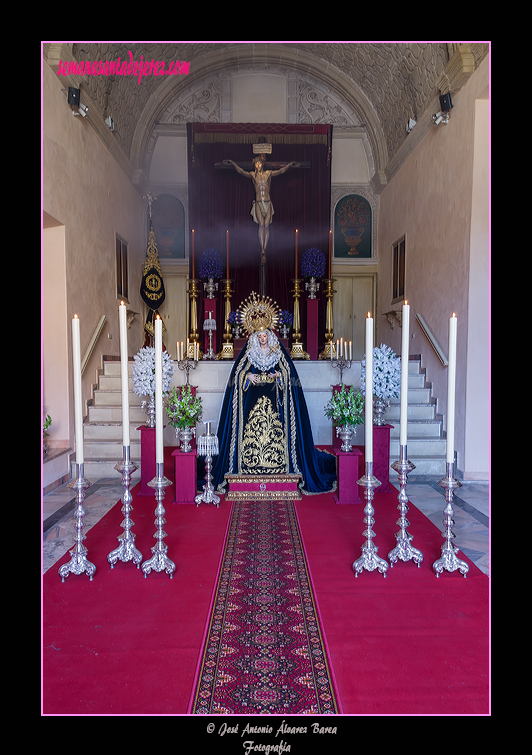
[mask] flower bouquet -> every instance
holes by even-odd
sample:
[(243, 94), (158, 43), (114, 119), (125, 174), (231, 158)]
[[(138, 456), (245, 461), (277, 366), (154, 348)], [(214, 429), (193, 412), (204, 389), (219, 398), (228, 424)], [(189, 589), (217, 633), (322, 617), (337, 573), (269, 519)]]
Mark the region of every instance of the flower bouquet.
[(354, 426), (363, 423), (364, 401), (363, 397), (359, 389), (355, 393), (352, 385), (347, 389), (345, 385), (342, 385), (341, 390), (334, 392), (324, 409), (325, 415), (336, 427), (337, 436), (340, 435), (342, 439), (342, 451), (348, 452), (351, 451), (351, 439)]
[(280, 314), (278, 318), (278, 325), (281, 331), (283, 338), (287, 338), (289, 329), (293, 324), (293, 313), (285, 309), (286, 310), (281, 310)]
[[(155, 347), (142, 347), (134, 357), (132, 369), (133, 389), (136, 394), (140, 396), (148, 396), (148, 401), (142, 401), (141, 406), (147, 413), (148, 417), (146, 425), (150, 427), (155, 427)], [(163, 395), (168, 393), (171, 386), (174, 369), (170, 355), (165, 351), (162, 352), (162, 387)]]
[(214, 281), (223, 277), (223, 265), (218, 250), (212, 247), (205, 249), (199, 260), (199, 272), (200, 278), (205, 280), (204, 284), (204, 288), (207, 293), (207, 298), (214, 298), (214, 292), (218, 290), (218, 283)]
[[(390, 398), (398, 398), (400, 394), (401, 374), (401, 360), (388, 345), (382, 345), (373, 349), (373, 379), (372, 394), (374, 405), (374, 424), (379, 426), (385, 424), (383, 415), (390, 402)], [(366, 396), (365, 371), (365, 357), (361, 364), (361, 373), (360, 390)]]
[(316, 299), (316, 293), (319, 289), (319, 284), (318, 279), (323, 277), (325, 269), (325, 258), (321, 250), (314, 248), (309, 248), (303, 253), (301, 265), (301, 273), (303, 277), (308, 279), (305, 284), (305, 288), (308, 292), (308, 299)]
[(237, 310), (232, 310), (229, 314), (227, 319), (227, 323), (231, 326), (232, 331), (235, 338), (238, 338), (240, 334), (241, 322), (241, 313)]
[(176, 432), (176, 436), (181, 442), (181, 450), (188, 453), (191, 449), (190, 441), (195, 432), (195, 425), (201, 419), (203, 410), (201, 398), (193, 394), (191, 387), (187, 385), (182, 387), (178, 391), (174, 385), (165, 410), (171, 424), (174, 428)]

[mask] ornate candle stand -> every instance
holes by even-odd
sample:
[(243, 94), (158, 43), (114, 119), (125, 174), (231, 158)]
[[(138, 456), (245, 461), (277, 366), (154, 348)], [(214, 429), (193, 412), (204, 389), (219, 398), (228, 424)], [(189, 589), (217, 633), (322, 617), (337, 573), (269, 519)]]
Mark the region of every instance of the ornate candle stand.
[(325, 344), (323, 352), (320, 353), (319, 358), (330, 360), (334, 353), (334, 348), (333, 341), (334, 337), (333, 326), (333, 314), (332, 301), (336, 290), (333, 289), (333, 284), (337, 279), (323, 279), (323, 283), (325, 287), (326, 307), (325, 330)]
[(234, 349), (232, 341), (232, 337), (231, 326), (228, 320), (229, 315), (231, 311), (231, 297), (233, 292), (231, 286), (233, 282), (231, 279), (222, 279), (223, 289), (223, 293), (225, 300), (224, 322), (225, 324), (224, 329), (222, 350), (219, 359), (234, 359)]
[(145, 578), (153, 570), (160, 572), (164, 570), (172, 579), (176, 566), (167, 556), (167, 547), (163, 540), (167, 533), (164, 531), (163, 526), (166, 522), (164, 518), (165, 510), (163, 506), (163, 502), (165, 494), (165, 488), (173, 484), (163, 475), (163, 463), (157, 463), (156, 468), (156, 476), (147, 484), (151, 487), (155, 489), (155, 496), (157, 504), (155, 511), (156, 518), (154, 523), (158, 529), (153, 536), (156, 540), (156, 545), (151, 548), (153, 555), (150, 559), (142, 563), (141, 567)]
[(193, 348), (193, 344), (197, 341), (199, 341), (198, 320), (197, 302), (200, 290), (200, 279), (192, 278), (188, 280), (189, 286), (187, 293), (189, 294), (190, 300), (190, 325), (189, 348)]
[(179, 369), (186, 372), (186, 385), (189, 386), (189, 376), (190, 370), (195, 370), (197, 366), (197, 362), (193, 357), (192, 359), (187, 356), (182, 360), (178, 360), (177, 364)]
[(340, 371), (340, 384), (343, 384), (343, 369), (350, 369), (352, 364), (352, 360), (348, 360), (342, 356), (343, 357), (337, 356), (333, 358), (331, 363), (333, 368), (338, 368)]
[(452, 545), (454, 534), (451, 529), (454, 524), (452, 503), (454, 498), (454, 490), (461, 487), (461, 483), (454, 476), (454, 463), (446, 463), (446, 477), (442, 478), (438, 483), (445, 491), (446, 505), (444, 509), (445, 518), (443, 522), (445, 529), (442, 533), (445, 541), (441, 548), (441, 557), (433, 563), (432, 567), (438, 578), (443, 569), (450, 572), (459, 569), (462, 575), (466, 577), (469, 570), (469, 565), (464, 561), (458, 559), (456, 555), (459, 549)]
[(123, 505), (121, 510), (124, 516), (121, 526), (125, 532), (117, 537), (120, 544), (117, 548), (108, 554), (107, 559), (111, 567), (114, 568), (115, 563), (119, 560), (125, 563), (132, 561), (139, 569), (142, 559), (142, 555), (139, 550), (135, 547), (135, 536), (131, 530), (134, 523), (130, 518), (130, 514), (133, 509), (131, 505), (132, 497), (130, 490), (131, 477), (134, 471), (138, 469), (138, 465), (130, 460), (130, 446), (123, 446), (123, 460), (115, 465), (115, 469), (122, 474), (122, 485), (124, 489), (121, 500)]
[(365, 474), (357, 483), (365, 488), (365, 496), (367, 503), (364, 509), (365, 516), (363, 520), (367, 525), (366, 529), (362, 534), (367, 538), (364, 544), (361, 548), (362, 552), (362, 556), (353, 563), (352, 567), (356, 578), (364, 569), (371, 571), (377, 569), (385, 578), (388, 567), (388, 563), (377, 555), (378, 548), (373, 543), (374, 534), (372, 527), (375, 521), (373, 517), (374, 511), (372, 504), (372, 500), (374, 496), (374, 489), (382, 483), (373, 476), (373, 462), (365, 462)]
[(213, 318), (207, 318), (204, 322), (203, 329), (208, 331), (209, 335), (209, 347), (208, 351), (204, 355), (203, 359), (208, 360), (212, 360), (216, 358), (216, 355), (213, 349), (212, 338), (212, 334), (216, 329), (216, 320)]
[(85, 497), (85, 490), (90, 486), (90, 482), (84, 478), (84, 464), (78, 464), (78, 477), (68, 483), (68, 487), (76, 490), (77, 500), (76, 525), (76, 533), (74, 538), (75, 546), (70, 552), (71, 558), (69, 562), (61, 566), (58, 571), (62, 581), (71, 573), (78, 575), (86, 572), (91, 582), (97, 567), (86, 558), (87, 550), (83, 544), (85, 537), (82, 533), (83, 529), (83, 521), (85, 513), (83, 508), (83, 504)]
[(218, 438), (216, 434), (211, 433), (211, 421), (205, 421), (206, 427), (206, 432), (198, 438), (197, 449), (198, 455), (205, 456), (206, 485), (203, 488), (203, 494), (198, 494), (195, 498), (196, 506), (203, 502), (208, 503), (214, 503), (218, 508), (220, 498), (215, 494), (211, 476), (212, 466), (212, 456), (219, 454)]
[(406, 517), (408, 510), (408, 496), (406, 492), (406, 486), (408, 479), (408, 474), (416, 467), (407, 458), (407, 445), (400, 445), (400, 459), (394, 462), (391, 466), (398, 474), (398, 479), (400, 487), (400, 491), (398, 496), (400, 517), (395, 524), (400, 525), (400, 530), (395, 536), (397, 541), (397, 545), (388, 555), (391, 567), (399, 560), (407, 562), (411, 559), (420, 567), (424, 555), (410, 544), (413, 538), (407, 531), (407, 528), (410, 524)]
[(300, 318), (299, 300), (301, 295), (301, 287), (302, 279), (296, 278), (292, 280), (294, 287), (292, 292), (294, 297), (293, 331), (292, 348), (290, 352), (291, 359), (310, 359), (309, 355), (304, 351), (301, 339), (301, 333), (300, 329), (301, 325)]

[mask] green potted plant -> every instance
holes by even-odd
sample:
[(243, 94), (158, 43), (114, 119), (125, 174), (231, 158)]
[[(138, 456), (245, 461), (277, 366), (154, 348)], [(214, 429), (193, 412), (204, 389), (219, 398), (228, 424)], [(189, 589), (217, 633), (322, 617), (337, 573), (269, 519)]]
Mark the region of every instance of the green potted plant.
[[(44, 442), (44, 438), (48, 437), (49, 433), (47, 431), (51, 424), (52, 420), (49, 414), (48, 414), (43, 421), (43, 440)], [(43, 455), (46, 456), (48, 452), (48, 446), (43, 442)]]
[(354, 426), (363, 423), (364, 419), (364, 399), (359, 389), (354, 391), (353, 386), (347, 387), (343, 384), (340, 391), (334, 391), (332, 396), (326, 405), (324, 410), (325, 414), (333, 423), (336, 427), (336, 434), (342, 438), (342, 451), (349, 452), (352, 448), (351, 440)]
[(181, 444), (181, 450), (184, 452), (191, 452), (191, 446), (190, 442), (195, 433), (195, 425), (201, 419), (203, 410), (201, 398), (193, 394), (192, 389), (188, 384), (178, 389), (174, 386), (168, 397), (168, 401), (165, 410), (171, 425), (175, 428), (176, 436)]

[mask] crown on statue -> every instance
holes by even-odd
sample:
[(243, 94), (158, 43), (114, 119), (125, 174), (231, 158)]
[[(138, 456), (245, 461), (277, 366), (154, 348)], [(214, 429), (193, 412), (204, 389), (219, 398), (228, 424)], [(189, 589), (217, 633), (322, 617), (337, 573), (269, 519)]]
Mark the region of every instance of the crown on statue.
[(262, 331), (268, 329), (275, 329), (280, 312), (280, 308), (270, 297), (264, 298), (259, 298), (255, 292), (251, 292), (250, 296), (240, 305), (239, 309), (241, 316), (241, 322), (243, 327), (249, 335), (256, 331)]

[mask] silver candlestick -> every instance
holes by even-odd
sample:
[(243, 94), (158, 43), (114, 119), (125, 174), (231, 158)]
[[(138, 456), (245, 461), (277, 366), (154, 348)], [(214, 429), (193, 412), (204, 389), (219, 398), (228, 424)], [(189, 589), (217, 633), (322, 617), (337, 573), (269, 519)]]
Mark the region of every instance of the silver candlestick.
[(377, 555), (378, 548), (374, 545), (373, 540), (374, 534), (372, 527), (375, 521), (373, 517), (374, 511), (372, 504), (372, 500), (374, 496), (374, 489), (382, 484), (377, 478), (373, 476), (373, 462), (365, 462), (365, 474), (357, 483), (365, 488), (365, 496), (367, 503), (364, 509), (365, 516), (363, 520), (367, 525), (366, 529), (362, 534), (367, 538), (364, 544), (361, 548), (362, 552), (362, 556), (353, 563), (352, 567), (356, 578), (364, 569), (371, 571), (377, 569), (385, 578), (388, 568), (388, 563)]
[(454, 497), (454, 490), (461, 487), (461, 483), (454, 476), (454, 463), (446, 463), (446, 477), (442, 478), (438, 483), (445, 491), (446, 505), (444, 509), (445, 518), (442, 520), (445, 528), (442, 534), (445, 540), (441, 548), (441, 557), (433, 563), (432, 567), (437, 577), (445, 570), (451, 572), (459, 569), (462, 575), (466, 577), (469, 570), (469, 565), (464, 561), (457, 558), (457, 553), (459, 549), (452, 545), (452, 541), (455, 537), (451, 527), (454, 525), (452, 504)]
[(400, 459), (394, 462), (391, 466), (398, 474), (398, 479), (400, 487), (400, 491), (398, 496), (400, 516), (396, 523), (400, 526), (400, 530), (395, 536), (397, 541), (397, 545), (388, 555), (391, 567), (399, 560), (407, 562), (411, 559), (420, 567), (423, 557), (422, 552), (410, 545), (413, 538), (407, 531), (407, 528), (410, 524), (406, 517), (408, 510), (408, 496), (406, 492), (406, 487), (408, 479), (408, 475), (416, 466), (407, 459), (407, 445), (400, 445)]
[(139, 550), (135, 547), (135, 536), (132, 532), (132, 527), (134, 523), (130, 518), (130, 514), (133, 509), (131, 505), (132, 497), (130, 490), (131, 476), (138, 469), (138, 465), (130, 460), (130, 446), (123, 446), (123, 460), (115, 465), (115, 469), (122, 474), (122, 485), (124, 489), (122, 496), (122, 511), (124, 518), (121, 524), (123, 531), (117, 538), (120, 544), (117, 548), (108, 554), (107, 559), (111, 567), (114, 568), (115, 563), (119, 560), (125, 563), (132, 561), (139, 569), (142, 559), (142, 555)]
[(82, 533), (83, 531), (83, 521), (85, 513), (83, 508), (83, 504), (85, 497), (85, 490), (90, 486), (90, 482), (84, 478), (84, 464), (78, 464), (78, 474), (77, 479), (73, 480), (68, 483), (68, 487), (76, 490), (77, 498), (76, 527), (76, 533), (74, 538), (75, 546), (70, 552), (71, 558), (69, 562), (61, 566), (58, 571), (59, 575), (64, 583), (66, 577), (71, 573), (79, 575), (85, 572), (89, 577), (91, 582), (97, 567), (86, 558), (87, 548), (82, 544), (85, 537)]
[(165, 510), (162, 503), (165, 495), (165, 488), (173, 484), (163, 475), (163, 463), (156, 463), (156, 476), (147, 484), (151, 487), (155, 489), (155, 496), (157, 503), (155, 511), (156, 518), (154, 523), (157, 528), (154, 537), (156, 540), (156, 545), (151, 548), (153, 555), (150, 559), (142, 563), (141, 567), (145, 578), (153, 570), (160, 572), (164, 570), (171, 579), (176, 568), (174, 563), (167, 557), (167, 547), (164, 541), (164, 537), (168, 534), (164, 531), (163, 527), (166, 522), (164, 518)]
[(216, 358), (216, 355), (213, 349), (212, 340), (213, 342), (213, 333), (216, 329), (216, 320), (210, 316), (209, 318), (205, 319), (203, 327), (204, 330), (208, 331), (209, 335), (209, 347), (203, 358), (206, 360), (212, 360)]
[(196, 506), (203, 502), (208, 503), (213, 503), (218, 507), (220, 500), (219, 496), (215, 494), (211, 476), (212, 466), (212, 456), (218, 455), (219, 451), (218, 442), (218, 438), (216, 434), (211, 433), (211, 421), (205, 421), (206, 427), (206, 432), (198, 438), (197, 451), (199, 455), (205, 456), (206, 484), (203, 488), (203, 494), (198, 494), (195, 498)]
[(342, 356), (336, 356), (331, 360), (331, 364), (334, 369), (338, 368), (340, 371), (340, 384), (343, 384), (343, 373), (344, 369), (350, 369), (353, 361), (349, 359), (349, 360)]

